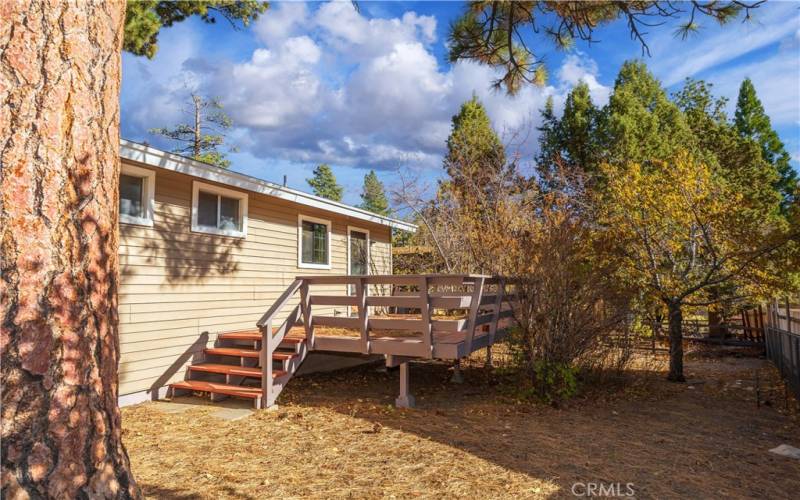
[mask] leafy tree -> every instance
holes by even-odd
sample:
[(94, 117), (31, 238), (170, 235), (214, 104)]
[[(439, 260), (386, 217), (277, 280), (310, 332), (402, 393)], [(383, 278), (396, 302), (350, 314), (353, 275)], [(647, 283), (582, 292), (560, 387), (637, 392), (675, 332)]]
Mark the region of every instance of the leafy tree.
[(705, 163), (697, 161), (687, 154), (679, 152), (672, 161), (653, 161), (648, 167), (632, 162), (623, 167), (604, 164), (607, 182), (602, 199), (597, 205), (600, 214), (599, 221), (616, 247), (615, 254), (624, 258), (618, 270), (630, 283), (635, 283), (653, 299), (659, 301), (667, 308), (669, 316), (670, 358), (669, 380), (683, 381), (682, 319), (685, 307), (712, 304), (726, 299), (718, 295), (730, 284), (740, 286), (746, 283), (770, 284), (769, 271), (776, 254), (786, 248), (788, 243), (798, 237), (797, 228), (792, 229), (783, 217), (776, 216), (776, 210), (770, 207), (754, 210), (736, 186), (727, 182)]
[(657, 20), (684, 19), (677, 32), (684, 37), (700, 28), (698, 19), (705, 16), (723, 25), (735, 19), (742, 13), (749, 19), (751, 9), (756, 8), (761, 2), (724, 1), (664, 2), (649, 1), (633, 2), (600, 1), (588, 2), (531, 1), (519, 2), (491, 0), (470, 1), (464, 13), (451, 27), (449, 37), (450, 61), (472, 60), (501, 69), (504, 74), (493, 83), (496, 88), (505, 88), (508, 93), (515, 94), (526, 84), (544, 85), (547, 75), (541, 50), (530, 35), (542, 34), (559, 48), (571, 48), (575, 39), (594, 42), (594, 30), (618, 20), (626, 21), (632, 39), (640, 43), (644, 52), (649, 53), (643, 31), (664, 23)]
[(365, 175), (364, 179), (363, 190), (361, 196), (362, 202), (359, 208), (381, 215), (389, 215), (390, 211), (388, 201), (383, 184), (378, 178), (374, 171), (370, 169), (370, 172)]
[(153, 58), (158, 50), (158, 34), (162, 27), (169, 27), (194, 15), (199, 16), (205, 23), (215, 24), (218, 16), (228, 21), (234, 29), (239, 29), (239, 25), (247, 26), (268, 8), (268, 2), (253, 0), (204, 0), (182, 1), (148, 0), (132, 0), (127, 3), (126, 11), (123, 49), (136, 55)]
[[(129, 2), (127, 21), (125, 1), (83, 0), (76, 2), (33, 1), (4, 3), (0, 34), (6, 56), (0, 60), (4, 117), (0, 122), (0, 137), (4, 137), (0, 165), (13, 165), (13, 175), (0, 175), (0, 193), (17, 193), (14, 203), (0, 203), (0, 238), (3, 242), (0, 315), (3, 319), (2, 382), (3, 437), (0, 443), (3, 463), (2, 496), (6, 498), (141, 498), (123, 442), (118, 401), (119, 346), (117, 301), (119, 268), (118, 249), (119, 99), (122, 45), (136, 54), (154, 54), (156, 30), (196, 12), (198, 2)], [(135, 16), (144, 14), (145, 7), (183, 13), (153, 27)], [(209, 6), (228, 6), (244, 20), (253, 18), (257, 10), (238, 10), (233, 8), (256, 3), (204, 2)]]
[[(165, 136), (179, 143), (173, 152), (189, 156), (197, 160), (223, 168), (229, 168), (231, 161), (225, 158), (225, 153), (219, 150), (225, 140), (225, 131), (231, 127), (232, 121), (223, 110), (223, 106), (218, 99), (205, 99), (199, 95), (191, 93), (191, 107), (188, 111), (192, 117), (192, 123), (177, 124), (173, 129), (161, 128), (150, 129), (150, 133)], [(236, 148), (231, 148), (230, 152), (235, 152)]]
[(790, 162), (790, 156), (775, 130), (771, 126), (770, 118), (766, 115), (762, 103), (758, 98), (754, 86), (749, 78), (745, 78), (740, 87), (737, 102), (734, 121), (737, 132), (743, 137), (753, 140), (760, 146), (763, 159), (775, 167), (780, 177), (775, 182), (775, 186), (780, 192), (783, 198), (783, 207), (785, 211), (798, 196), (798, 175), (792, 168)]
[(311, 186), (315, 195), (319, 196), (339, 202), (342, 200), (343, 192), (343, 187), (339, 185), (330, 167), (326, 164), (320, 164), (314, 169), (312, 178), (307, 179), (308, 184)]
[(447, 153), (444, 159), (444, 167), (453, 183), (453, 187), (460, 195), (466, 195), (470, 190), (486, 190), (490, 183), (505, 166), (505, 152), (504, 147), (492, 126), (486, 110), (474, 95), (470, 100), (463, 103), (458, 113), (452, 117), (451, 132), (447, 140)]

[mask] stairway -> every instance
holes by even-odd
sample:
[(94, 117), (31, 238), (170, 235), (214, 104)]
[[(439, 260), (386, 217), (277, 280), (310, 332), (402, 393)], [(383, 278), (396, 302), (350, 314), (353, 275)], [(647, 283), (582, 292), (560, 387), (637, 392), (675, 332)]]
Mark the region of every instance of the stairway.
[[(173, 396), (182, 392), (209, 394), (212, 401), (217, 401), (226, 397), (234, 397), (252, 400), (257, 408), (261, 405), (262, 391), (262, 376), (264, 371), (260, 365), (262, 335), (259, 330), (224, 332), (218, 335), (216, 345), (203, 351), (203, 360), (189, 366), (185, 380), (171, 384), (169, 393)], [(295, 326), (289, 330), (271, 355), (272, 369), (272, 396), (276, 397), (298, 369), (308, 352), (305, 335), (302, 327)]]

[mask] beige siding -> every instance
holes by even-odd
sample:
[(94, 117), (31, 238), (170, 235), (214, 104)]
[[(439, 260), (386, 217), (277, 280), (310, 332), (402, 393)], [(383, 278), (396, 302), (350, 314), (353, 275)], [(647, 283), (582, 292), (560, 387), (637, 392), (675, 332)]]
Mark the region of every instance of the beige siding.
[[(120, 246), (121, 285), (120, 290), (120, 334), (121, 344), (120, 395), (149, 390), (183, 378), (186, 366), (204, 346), (213, 343), (218, 332), (253, 328), (259, 317), (298, 275), (347, 274), (347, 230), (350, 225), (370, 231), (371, 274), (390, 274), (391, 270), (390, 228), (299, 205), (272, 197), (249, 192), (247, 237), (242, 239), (190, 232), (192, 176), (156, 169), (154, 227), (145, 227), (122, 224)], [(331, 270), (298, 269), (298, 215), (302, 214), (332, 221)], [(344, 287), (330, 287), (329, 293), (342, 293)], [(337, 308), (336, 314), (345, 314), (345, 308)]]

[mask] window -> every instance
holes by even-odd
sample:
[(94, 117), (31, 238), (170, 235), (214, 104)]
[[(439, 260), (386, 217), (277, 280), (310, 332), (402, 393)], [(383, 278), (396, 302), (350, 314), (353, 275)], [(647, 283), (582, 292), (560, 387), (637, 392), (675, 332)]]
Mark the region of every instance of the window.
[(192, 231), (236, 237), (245, 237), (247, 224), (247, 194), (245, 193), (195, 181), (193, 185), (192, 212)]
[(330, 221), (303, 216), (299, 216), (299, 228), (298, 243), (299, 247), (298, 266), (303, 268), (330, 269), (330, 231), (331, 225)]
[(119, 210), (121, 223), (148, 226), (153, 226), (153, 214), (155, 179), (155, 171), (129, 165), (123, 163), (119, 183)]

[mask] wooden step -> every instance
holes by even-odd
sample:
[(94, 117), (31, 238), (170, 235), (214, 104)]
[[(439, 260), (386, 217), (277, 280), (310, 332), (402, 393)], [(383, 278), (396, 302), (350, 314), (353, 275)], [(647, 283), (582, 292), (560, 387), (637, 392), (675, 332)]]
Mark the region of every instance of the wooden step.
[(177, 382), (169, 385), (175, 389), (182, 389), (200, 392), (205, 392), (252, 399), (256, 399), (260, 397), (262, 393), (260, 387), (249, 387), (210, 382), (194, 380), (184, 380), (186, 381)]
[[(203, 351), (208, 355), (229, 356), (247, 358), (254, 358), (258, 359), (260, 356), (260, 351), (249, 349), (245, 349), (225, 347), (219, 347), (215, 348), (207, 348)], [(298, 355), (297, 353), (281, 352), (274, 352), (271, 359), (281, 361), (291, 359)]]
[[(218, 339), (229, 340), (252, 341), (262, 341), (262, 334), (256, 330), (252, 331), (246, 331), (222, 333), (218, 335)], [(282, 343), (287, 343), (296, 344), (304, 342), (306, 341), (304, 334), (291, 332), (283, 339)]]
[[(261, 378), (262, 374), (262, 369), (258, 367), (245, 367), (214, 363), (203, 363), (199, 364), (189, 366), (190, 371), (213, 373), (238, 376)], [(282, 370), (273, 370), (272, 374), (273, 378), (281, 377), (287, 373)]]
[(218, 348), (208, 348), (204, 349), (204, 352), (209, 355), (230, 356), (248, 358), (260, 358), (260, 352), (256, 350), (225, 347), (220, 347)]

